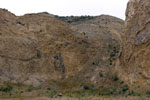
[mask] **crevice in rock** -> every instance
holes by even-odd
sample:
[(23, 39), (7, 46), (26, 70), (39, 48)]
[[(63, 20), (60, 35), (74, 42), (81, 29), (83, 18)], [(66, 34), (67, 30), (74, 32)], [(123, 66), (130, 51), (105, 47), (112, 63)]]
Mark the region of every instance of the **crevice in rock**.
[(65, 73), (65, 67), (62, 56), (61, 57), (61, 53), (59, 53), (55, 56), (54, 57), (54, 67), (56, 71), (61, 70), (61, 72), (64, 79)]

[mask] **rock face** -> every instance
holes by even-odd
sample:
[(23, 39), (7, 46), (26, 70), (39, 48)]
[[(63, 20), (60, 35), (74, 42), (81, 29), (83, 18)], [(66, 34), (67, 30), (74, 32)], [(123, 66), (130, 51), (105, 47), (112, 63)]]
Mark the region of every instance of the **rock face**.
[[(106, 15), (101, 15), (99, 16), (81, 16), (61, 17), (57, 16), (57, 18), (61, 19), (63, 21), (70, 23), (71, 27), (72, 25), (72, 30), (77, 31), (79, 35), (80, 33), (84, 38), (97, 42), (95, 43), (101, 47), (99, 48), (97, 48), (99, 52), (97, 52), (97, 55), (91, 59), (92, 63), (90, 62), (80, 71), (81, 72), (77, 74), (73, 80), (75, 80), (81, 84), (82, 83), (86, 83), (94, 85), (96, 87), (100, 87), (104, 85), (107, 87), (111, 86), (107, 84), (109, 84), (113, 83), (112, 78), (111, 78), (113, 75), (113, 70), (112, 66), (118, 56), (118, 55), (120, 48), (120, 44), (121, 36), (123, 32), (124, 25), (124, 21), (118, 18), (112, 16)], [(111, 70), (112, 67), (112, 72)]]
[(47, 80), (59, 80), (64, 79), (70, 76), (73, 76), (81, 70), (83, 69), (86, 64), (90, 59), (94, 57), (99, 50), (94, 48), (100, 48), (94, 42), (86, 39), (79, 35), (74, 35), (78, 32), (74, 32), (67, 23), (58, 20), (52, 16), (46, 13), (33, 14), (29, 14), (22, 16), (18, 17), (4, 9), (0, 9), (0, 83), (7, 81), (17, 83), (32, 84), (36, 86), (42, 83)]
[(77, 32), (78, 31), (89, 38), (95, 40), (102, 40), (111, 41), (111, 39), (115, 38), (115, 40), (120, 39), (120, 35), (122, 35), (124, 26), (124, 21), (118, 18), (108, 15), (101, 15), (99, 16), (80, 16), (82, 17), (77, 16), (65, 17), (61, 17), (57, 16), (60, 20), (65, 21), (69, 23), (76, 28)]
[(93, 40), (97, 40), (97, 41), (101, 40), (101, 42), (106, 42), (110, 43), (110, 41), (113, 42), (111, 41), (117, 40), (117, 43), (121, 38), (121, 36), (123, 32), (124, 25), (124, 21), (118, 18), (112, 16), (106, 15), (101, 15), (96, 17), (91, 19), (92, 20), (87, 20), (79, 22), (73, 22), (72, 25), (77, 28), (79, 32), (85, 33), (85, 35), (89, 38)]
[(113, 49), (113, 47), (117, 47), (117, 49), (120, 49), (120, 43), (122, 34), (123, 36), (124, 25), (124, 21), (118, 18), (108, 15), (102, 15), (98, 16), (83, 16), (79, 17), (75, 16), (67, 17), (61, 17), (57, 16), (57, 18), (62, 19), (60, 20), (65, 21), (69, 23), (73, 26), (72, 29), (76, 31), (86, 38), (90, 40), (96, 41), (99, 46), (100, 44), (101, 48), (99, 48), (100, 54), (96, 55), (100, 58), (99, 60), (102, 66), (106, 66), (104, 67), (111, 65), (108, 63), (111, 63), (110, 56)]
[(120, 56), (120, 68), (118, 68), (121, 78), (130, 84), (134, 84), (135, 83), (140, 84), (140, 86), (147, 87), (150, 83), (150, 42), (150, 1), (148, 0), (130, 0), (126, 11), (126, 26), (124, 35), (122, 41), (123, 46), (123, 50)]
[[(56, 85), (69, 88), (76, 88), (75, 85), (79, 85), (79, 89), (85, 83), (95, 85), (98, 89), (100, 85), (106, 85), (111, 86), (107, 83), (112, 83), (112, 80), (107, 78), (107, 76), (112, 77), (110, 70), (118, 54), (120, 47), (119, 48), (121, 38), (120, 34), (122, 34), (124, 23), (122, 20), (111, 16), (104, 15), (96, 17), (82, 17), (77, 18), (73, 23), (69, 24), (60, 20), (54, 16), (45, 12), (41, 13), (33, 14), (27, 14), (23, 16), (16, 16), (8, 11), (0, 8), (0, 83), (9, 82), (20, 83), (37, 86), (42, 84), (46, 85), (53, 81), (57, 82), (53, 85), (52, 83), (53, 88)], [(75, 18), (68, 20), (71, 21)]]

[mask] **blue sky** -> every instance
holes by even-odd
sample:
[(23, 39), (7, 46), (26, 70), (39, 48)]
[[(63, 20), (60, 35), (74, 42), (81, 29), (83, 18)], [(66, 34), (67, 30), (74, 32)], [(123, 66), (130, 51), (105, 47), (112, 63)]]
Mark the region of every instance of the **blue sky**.
[(68, 16), (72, 15), (76, 16), (85, 15), (96, 15), (107, 14), (118, 17), (122, 19), (125, 19), (125, 13), (126, 7), (128, 0), (1, 0), (0, 4), (0, 8), (4, 8), (7, 9), (13, 13), (17, 15), (22, 15), (26, 13), (30, 13), (45, 12), (45, 11), (50, 13), (53, 14), (63, 16)]

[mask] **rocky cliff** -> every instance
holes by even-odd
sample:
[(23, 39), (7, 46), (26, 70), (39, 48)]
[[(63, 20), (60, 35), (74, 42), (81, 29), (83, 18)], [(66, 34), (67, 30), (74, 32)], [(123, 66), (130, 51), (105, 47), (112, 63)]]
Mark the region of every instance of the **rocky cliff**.
[[(118, 18), (108, 15), (101, 15), (99, 16), (74, 16), (62, 17), (56, 16), (56, 18), (58, 18), (63, 21), (68, 22), (71, 26), (72, 30), (77, 31), (79, 35), (80, 33), (84, 38), (97, 42), (95, 43), (101, 47), (99, 48), (97, 48), (99, 52), (97, 52), (97, 55), (91, 59), (92, 63), (90, 63), (79, 73), (76, 76), (77, 79), (72, 79), (77, 81), (83, 84), (84, 83), (92, 84), (93, 86), (97, 87), (105, 85), (111, 86), (107, 84), (110, 84), (114, 82), (112, 80), (111, 82), (113, 75), (113, 70), (112, 66), (118, 56), (118, 54), (120, 50), (120, 45), (121, 35), (123, 34), (124, 22), (124, 21)], [(102, 77), (98, 76), (101, 74)], [(111, 70), (112, 67), (112, 72)], [(109, 75), (107, 74), (110, 73)], [(92, 70), (92, 74), (91, 72)]]
[(95, 42), (88, 40), (79, 35), (74, 35), (78, 32), (74, 32), (67, 23), (58, 20), (52, 16), (46, 13), (32, 14), (27, 14), (23, 16), (18, 17), (4, 9), (0, 9), (0, 82), (2, 83), (6, 81), (17, 83), (32, 84), (36, 86), (41, 84), (47, 80), (58, 80), (65, 79), (70, 76), (73, 76), (85, 67), (85, 66), (90, 60), (92, 58), (97, 54), (98, 50), (95, 48), (100, 48)]
[(76, 20), (69, 18), (69, 21), (75, 20), (70, 24), (60, 20), (55, 16), (48, 13), (27, 14), (23, 16), (17, 16), (4, 9), (0, 9), (0, 83), (8, 82), (13, 83), (21, 83), (21, 84), (38, 86), (42, 84), (49, 86), (51, 82), (52, 86), (50, 87), (77, 89), (75, 86), (82, 88), (85, 84), (94, 86), (95, 88), (99, 88), (104, 85), (108, 85), (103, 88), (110, 88), (110, 89), (114, 86), (113, 81), (116, 86), (120, 81), (114, 82), (113, 77), (114, 79), (113, 72), (111, 72), (112, 66), (118, 56), (120, 45), (121, 35), (123, 31), (124, 21), (120, 19), (110, 16), (105, 15), (94, 17), (80, 17), (76, 18)]
[(75, 29), (76, 27), (76, 31), (78, 31), (84, 35), (88, 38), (95, 40), (101, 40), (112, 41), (110, 40), (114, 38), (114, 40), (120, 39), (120, 35), (122, 35), (124, 27), (124, 21), (118, 18), (108, 15), (101, 15), (99, 16), (71, 16), (63, 17), (55, 16), (58, 18), (63, 21), (70, 23)]
[[(150, 81), (150, 40), (150, 1), (148, 0), (131, 0), (128, 2), (128, 6), (126, 12), (126, 25), (124, 34), (122, 38), (123, 50), (120, 56), (120, 66), (116, 68), (120, 74), (121, 78), (131, 85), (138, 85), (145, 88), (149, 87)], [(144, 90), (144, 88), (141, 89)]]

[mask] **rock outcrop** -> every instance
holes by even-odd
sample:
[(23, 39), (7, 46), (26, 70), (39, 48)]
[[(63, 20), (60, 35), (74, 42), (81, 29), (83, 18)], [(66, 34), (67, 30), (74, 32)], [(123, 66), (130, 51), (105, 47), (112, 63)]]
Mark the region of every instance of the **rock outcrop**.
[(58, 80), (65, 79), (70, 76), (74, 76), (76, 74), (85, 67), (86, 63), (96, 55), (99, 50), (95, 48), (100, 48), (95, 42), (88, 40), (79, 35), (75, 35), (78, 33), (73, 31), (67, 23), (60, 21), (52, 16), (46, 13), (32, 14), (27, 14), (23, 16), (16, 16), (4, 9), (0, 9), (0, 83), (7, 81), (16, 83), (31, 84), (35, 85), (35, 86), (39, 85), (48, 80)]
[(83, 16), (79, 17), (79, 16), (61, 17), (57, 16), (57, 18), (59, 18), (61, 20), (69, 23), (78, 31), (89, 38), (95, 40), (99, 40), (97, 41), (102, 40), (104, 43), (105, 39), (107, 41), (111, 41), (113, 39), (118, 40), (116, 39), (121, 39), (120, 35), (122, 35), (124, 27), (124, 21), (118, 18), (108, 15), (102, 15), (98, 16)]
[[(42, 84), (49, 85), (53, 82), (60, 87), (56, 88), (63, 87), (76, 88), (77, 85), (80, 89), (84, 84), (92, 84), (97, 88), (106, 84), (110, 87), (109, 82), (111, 85), (112, 79), (112, 72), (110, 72), (113, 64), (115, 60), (118, 56), (120, 45), (121, 36), (124, 24), (123, 20), (110, 16), (103, 15), (96, 17), (89, 17), (85, 20), (83, 19), (87, 17), (79, 17), (80, 20), (71, 24), (69, 24), (60, 20), (54, 16), (46, 12), (34, 14), (27, 14), (23, 16), (17, 16), (4, 9), (0, 9), (0, 83), (8, 82), (19, 83), (37, 86)], [(109, 72), (109, 77), (107, 76)]]
[[(118, 56), (119, 50), (120, 52), (120, 47), (121, 35), (123, 35), (124, 21), (118, 18), (108, 15), (101, 15), (99, 16), (75, 16), (61, 17), (57, 16), (56, 18), (58, 18), (63, 21), (67, 22), (72, 26), (72, 30), (77, 31), (79, 35), (80, 33), (84, 38), (97, 42), (95, 43), (101, 47), (99, 48), (97, 48), (99, 52), (97, 52), (97, 55), (91, 59), (92, 63), (88, 63), (85, 68), (78, 73), (73, 80), (75, 80), (82, 84), (86, 83), (87, 84), (91, 84), (96, 87), (99, 88), (99, 87), (104, 85), (107, 87), (111, 86), (107, 84), (109, 84), (113, 83), (112, 79), (113, 75), (113, 71), (114, 71), (112, 66)], [(100, 77), (100, 75), (102, 76), (104, 77)]]
[[(120, 56), (120, 66), (118, 67), (117, 68), (121, 78), (128, 83), (132, 85), (134, 84), (134, 85), (136, 84), (146, 88), (150, 85), (150, 1), (148, 0), (130, 0), (126, 11), (126, 25), (124, 34), (122, 39), (123, 49), (123, 50)], [(119, 62), (118, 63), (119, 65)], [(144, 88), (143, 89), (144, 91)]]

